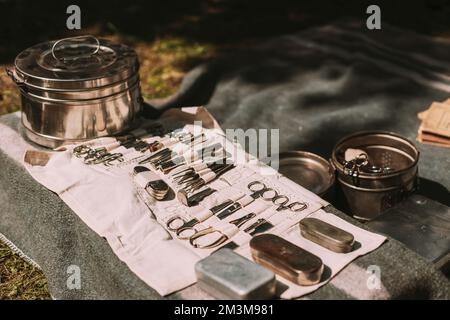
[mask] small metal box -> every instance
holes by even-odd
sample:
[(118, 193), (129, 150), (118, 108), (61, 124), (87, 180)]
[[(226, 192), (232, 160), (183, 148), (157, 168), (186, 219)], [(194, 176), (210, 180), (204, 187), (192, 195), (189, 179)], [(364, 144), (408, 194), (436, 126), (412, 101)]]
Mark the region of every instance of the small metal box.
[(314, 218), (305, 218), (299, 222), (301, 235), (305, 238), (315, 243), (332, 251), (339, 253), (347, 253), (351, 251), (353, 247), (354, 241), (354, 236), (350, 233), (343, 230), (318, 219)]
[(199, 287), (218, 299), (236, 299), (240, 300), (255, 299), (269, 299), (273, 297), (275, 293), (275, 277), (274, 273), (237, 254), (230, 249), (222, 248), (208, 257), (198, 262), (195, 267)]
[(250, 242), (250, 246), (253, 259), (259, 264), (269, 268), (277, 274), (299, 285), (306, 286), (316, 284), (320, 282), (324, 267), (321, 259), (309, 252), (282, 238), (272, 234), (262, 234), (252, 238)]

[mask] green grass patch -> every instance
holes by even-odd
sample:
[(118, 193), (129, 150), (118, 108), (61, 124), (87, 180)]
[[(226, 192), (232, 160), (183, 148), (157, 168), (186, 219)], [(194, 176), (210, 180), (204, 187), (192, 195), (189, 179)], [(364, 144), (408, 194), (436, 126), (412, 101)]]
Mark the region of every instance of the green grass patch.
[(0, 299), (5, 300), (19, 299), (24, 300), (42, 300), (51, 299), (47, 281), (42, 271), (27, 262), (15, 253), (7, 246), (4, 243), (0, 242)]

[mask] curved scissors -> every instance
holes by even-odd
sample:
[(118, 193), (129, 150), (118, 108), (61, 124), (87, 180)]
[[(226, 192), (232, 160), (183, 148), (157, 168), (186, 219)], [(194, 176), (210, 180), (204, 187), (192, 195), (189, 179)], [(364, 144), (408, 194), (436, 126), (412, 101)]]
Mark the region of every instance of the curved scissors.
[[(195, 248), (206, 249), (213, 248), (222, 244), (228, 240), (229, 239), (227, 235), (223, 234), (220, 230), (218, 230), (213, 227), (208, 227), (208, 228), (198, 231), (192, 235), (189, 239), (190, 244)], [(216, 240), (211, 242), (211, 243), (203, 245), (197, 242), (197, 240), (203, 237), (214, 233), (217, 233), (221, 236)]]
[[(189, 239), (190, 244), (195, 248), (206, 249), (213, 248), (218, 246), (222, 244), (232, 237), (227, 235), (220, 230), (216, 229), (213, 227), (209, 227), (202, 230), (195, 232)], [(238, 218), (233, 220), (228, 223), (235, 225), (238, 228), (245, 224), (247, 222), (255, 217), (257, 213), (250, 213)], [(215, 240), (208, 244), (201, 244), (196, 241), (201, 238), (212, 234), (217, 232), (220, 236)]]

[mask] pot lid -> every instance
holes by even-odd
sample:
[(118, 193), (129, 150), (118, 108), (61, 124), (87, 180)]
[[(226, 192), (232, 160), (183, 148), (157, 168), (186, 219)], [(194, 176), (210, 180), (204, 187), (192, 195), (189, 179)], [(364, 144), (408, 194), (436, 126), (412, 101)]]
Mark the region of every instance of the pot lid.
[(106, 40), (99, 40), (92, 36), (81, 36), (42, 43), (29, 48), (20, 53), (15, 60), (16, 73), (23, 78), (24, 84), (44, 89), (62, 89), (73, 90), (94, 88), (112, 84), (124, 80), (137, 73), (139, 66), (137, 56), (134, 50), (125, 45), (112, 43)]

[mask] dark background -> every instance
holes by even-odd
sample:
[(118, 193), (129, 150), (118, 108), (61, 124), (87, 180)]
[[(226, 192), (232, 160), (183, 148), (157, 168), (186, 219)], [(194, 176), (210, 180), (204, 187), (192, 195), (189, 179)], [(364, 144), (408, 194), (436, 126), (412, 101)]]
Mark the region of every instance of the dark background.
[(143, 0), (133, 1), (106, 0), (94, 1), (52, 1), (0, 0), (1, 21), (0, 26), (0, 63), (10, 63), (18, 52), (38, 42), (73, 35), (78, 32), (66, 30), (66, 7), (71, 4), (80, 5), (82, 13), (82, 34), (88, 30), (97, 35), (120, 33), (139, 40), (151, 41), (156, 37), (171, 35), (199, 41), (223, 44), (250, 41), (259, 38), (297, 31), (310, 26), (332, 22), (333, 20), (351, 18), (364, 20), (368, 17), (365, 12), (368, 5), (377, 3), (381, 8), (383, 22), (427, 34), (446, 36), (450, 35), (450, 0), (430, 0), (408, 1), (391, 0), (387, 1), (343, 0), (286, 1), (278, 0), (175, 0), (147, 1)]

